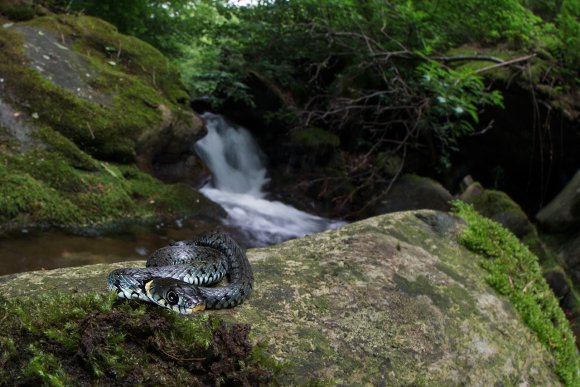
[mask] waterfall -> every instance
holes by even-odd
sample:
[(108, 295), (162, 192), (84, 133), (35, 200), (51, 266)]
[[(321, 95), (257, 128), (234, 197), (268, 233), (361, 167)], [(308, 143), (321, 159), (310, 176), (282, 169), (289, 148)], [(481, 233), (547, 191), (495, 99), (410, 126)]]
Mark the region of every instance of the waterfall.
[(220, 204), (228, 213), (226, 224), (240, 229), (246, 236), (250, 244), (257, 246), (264, 246), (343, 225), (343, 222), (326, 219), (304, 212), (278, 201), (270, 201), (265, 198), (264, 186), (268, 181), (263, 154), (249, 132), (244, 128), (231, 124), (219, 115), (206, 112), (203, 116), (207, 123), (208, 134), (194, 145), (196, 151), (209, 167), (213, 174), (211, 182), (202, 188), (201, 192), (212, 200)]

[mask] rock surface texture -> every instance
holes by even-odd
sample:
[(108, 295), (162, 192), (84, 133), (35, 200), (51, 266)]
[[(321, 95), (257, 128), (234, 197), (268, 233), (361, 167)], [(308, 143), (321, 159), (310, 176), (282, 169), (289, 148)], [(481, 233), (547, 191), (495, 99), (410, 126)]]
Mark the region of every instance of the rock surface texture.
[[(118, 33), (114, 26), (94, 17), (67, 15), (50, 15), (23, 22), (8, 22), (0, 16), (0, 154), (0, 230), (42, 226), (77, 227), (81, 225), (102, 225), (123, 223), (128, 219), (152, 222), (168, 218), (190, 217), (195, 214), (224, 212), (191, 187), (203, 184), (211, 174), (192, 149), (192, 144), (207, 133), (204, 123), (188, 106), (189, 97), (176, 69), (157, 49), (133, 37)], [(168, 183), (185, 183), (165, 186), (158, 178)]]
[(447, 211), (451, 208), (449, 202), (453, 199), (452, 195), (439, 183), (427, 177), (423, 177), (415, 175), (406, 174), (398, 178), (388, 192), (386, 192), (383, 196), (370, 211), (375, 214), (382, 214), (400, 211), (420, 209), (431, 209), (443, 211)]
[(536, 218), (542, 227), (546, 228), (549, 231), (558, 232), (576, 230), (580, 227), (580, 169), (561, 192), (545, 207), (537, 213)]
[[(368, 219), (345, 227), (266, 248), (249, 250), (248, 255), (255, 272), (254, 294), (245, 304), (231, 310), (209, 311), (226, 319), (251, 324), (254, 340), (267, 342), (270, 353), (287, 364), (279, 378), (286, 384), (302, 384), (314, 381), (331, 382), (346, 385), (360, 385), (366, 383), (389, 385), (558, 385), (558, 380), (551, 370), (552, 358), (517, 316), (511, 306), (486, 284), (486, 272), (477, 264), (481, 258), (467, 251), (455, 241), (463, 226), (460, 220), (444, 213), (424, 210), (396, 213)], [(0, 293), (6, 295), (29, 295), (58, 290), (88, 292), (106, 290), (106, 274), (113, 268), (140, 265), (144, 262), (128, 262), (111, 265), (97, 265), (40, 272), (32, 272), (0, 277)]]

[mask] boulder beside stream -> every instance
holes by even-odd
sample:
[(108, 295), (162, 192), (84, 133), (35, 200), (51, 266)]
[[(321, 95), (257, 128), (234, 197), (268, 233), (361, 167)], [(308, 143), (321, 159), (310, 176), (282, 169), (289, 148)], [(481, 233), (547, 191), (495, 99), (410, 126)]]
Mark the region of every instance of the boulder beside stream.
[[(489, 287), (485, 280), (487, 274), (478, 264), (480, 258), (459, 245), (455, 239), (465, 223), (451, 215), (429, 210), (395, 213), (368, 219), (338, 229), (283, 243), (272, 247), (248, 250), (248, 255), (255, 272), (255, 288), (252, 297), (241, 306), (228, 310), (208, 312), (229, 320), (250, 324), (255, 341), (267, 342), (270, 354), (287, 364), (280, 376), (282, 383), (301, 384), (318, 380), (347, 385), (368, 383), (392, 385), (424, 384), (429, 385), (554, 385), (560, 383), (552, 370), (553, 359), (530, 330), (522, 322), (510, 304)], [(0, 277), (0, 294), (7, 296), (32, 295), (60, 290), (80, 292), (106, 292), (106, 274), (114, 268), (144, 264), (139, 261), (24, 273)]]
[(120, 34), (113, 25), (97, 18), (79, 15), (49, 15), (20, 22), (7, 21), (0, 13), (0, 141), (0, 231), (27, 228), (56, 226), (75, 229), (81, 226), (108, 228), (131, 221), (150, 223), (192, 217), (196, 215), (212, 218), (223, 216), (223, 210), (192, 188), (203, 184), (211, 173), (190, 147), (207, 133), (204, 122), (188, 106), (189, 96), (177, 70), (163, 54), (150, 45), (131, 36)]

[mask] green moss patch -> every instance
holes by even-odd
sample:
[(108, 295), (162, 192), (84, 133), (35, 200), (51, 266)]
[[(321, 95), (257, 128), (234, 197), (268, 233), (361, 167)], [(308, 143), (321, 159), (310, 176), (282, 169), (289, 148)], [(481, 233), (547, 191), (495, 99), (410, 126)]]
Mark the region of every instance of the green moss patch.
[(169, 385), (262, 384), (270, 381), (278, 365), (265, 354), (262, 347), (254, 347), (249, 340), (249, 325), (227, 324), (206, 314), (185, 317), (148, 305), (118, 301), (114, 294), (59, 294), (37, 298), (21, 298), (17, 300), (0, 299), (0, 385), (85, 385), (89, 384), (110, 385)]
[(221, 215), (220, 209), (188, 185), (167, 185), (137, 170), (135, 163), (137, 143), (149, 133), (164, 125), (195, 125), (190, 114), (183, 114), (188, 98), (177, 71), (161, 53), (153, 47), (135, 38), (119, 34), (114, 26), (99, 19), (85, 16), (55, 15), (0, 27), (0, 43), (3, 53), (0, 57), (0, 77), (3, 81), (0, 108), (13, 118), (5, 128), (0, 128), (0, 177), (3, 183), (0, 188), (0, 230), (20, 227), (51, 226), (74, 228), (134, 221), (155, 222), (165, 218), (188, 217), (199, 214), (211, 216)]
[[(96, 18), (65, 16), (39, 18), (4, 29), (0, 29), (0, 41), (5, 53), (0, 60), (0, 76), (5, 80), (4, 85), (11, 105), (16, 106), (30, 116), (34, 115), (39, 123), (55, 129), (76, 143), (81, 149), (98, 158), (114, 161), (129, 162), (135, 159), (135, 143), (144, 131), (162, 123), (162, 115), (157, 106), (163, 104), (177, 114), (187, 99), (187, 95), (176, 70), (161, 53), (151, 46), (132, 37), (118, 34), (113, 26)], [(51, 55), (59, 59), (51, 61)], [(24, 42), (31, 48), (25, 49)], [(39, 49), (44, 55), (37, 54)]]
[(338, 136), (330, 132), (320, 128), (314, 127), (299, 129), (292, 132), (291, 138), (293, 142), (309, 147), (328, 147), (335, 148), (340, 145), (340, 140)]
[(460, 237), (460, 243), (476, 253), (483, 255), (488, 258), (480, 263), (489, 273), (487, 280), (499, 293), (507, 297), (518, 312), (523, 320), (537, 335), (539, 339), (553, 355), (555, 361), (554, 370), (566, 385), (576, 386), (580, 384), (578, 355), (573, 334), (568, 321), (543, 276), (537, 257), (528, 250), (514, 235), (497, 223), (481, 216), (469, 205), (458, 201), (453, 204), (456, 212), (469, 224)]
[(27, 151), (21, 152), (12, 147), (6, 147), (0, 154), (0, 178), (3, 183), (0, 187), (0, 221), (6, 229), (21, 227), (53, 227), (75, 228), (80, 225), (101, 226), (123, 221), (136, 221), (155, 222), (165, 218), (188, 217), (197, 215), (220, 216), (219, 208), (192, 188), (182, 184), (167, 185), (132, 166), (101, 162), (86, 154), (67, 138), (49, 128), (44, 128), (34, 135), (38, 143)]

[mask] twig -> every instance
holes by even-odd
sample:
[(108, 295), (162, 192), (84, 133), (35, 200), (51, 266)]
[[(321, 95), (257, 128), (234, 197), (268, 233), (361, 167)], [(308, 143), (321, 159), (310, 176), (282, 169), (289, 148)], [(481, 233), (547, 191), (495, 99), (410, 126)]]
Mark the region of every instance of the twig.
[(95, 136), (93, 131), (92, 130), (90, 123), (87, 120), (86, 124), (89, 130), (90, 134), (93, 140), (94, 138), (95, 140)]
[(526, 61), (536, 56), (536, 54), (532, 54), (517, 58), (497, 64), (485, 67), (474, 71), (474, 74), (478, 74), (483, 72), (497, 68), (508, 66), (517, 63)]
[(447, 56), (435, 57), (429, 57), (429, 59), (442, 62), (466, 61), (488, 61), (497, 63), (502, 64), (506, 62), (506, 61), (500, 58), (489, 56), (465, 55), (457, 55), (459, 56), (445, 57)]
[(468, 134), (468, 136), (477, 136), (485, 134), (485, 133), (493, 127), (494, 121), (495, 120), (491, 120), (487, 126), (483, 129), (479, 131)]
[(180, 361), (202, 361), (206, 359), (205, 357), (201, 358), (181, 358), (176, 356), (172, 354), (167, 352), (161, 348), (158, 347), (157, 349), (165, 355), (175, 360)]
[(532, 280), (527, 283), (522, 290), (522, 292), (526, 293), (528, 289), (534, 282), (533, 278)]

